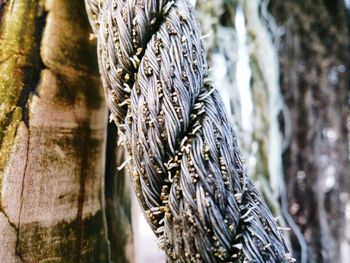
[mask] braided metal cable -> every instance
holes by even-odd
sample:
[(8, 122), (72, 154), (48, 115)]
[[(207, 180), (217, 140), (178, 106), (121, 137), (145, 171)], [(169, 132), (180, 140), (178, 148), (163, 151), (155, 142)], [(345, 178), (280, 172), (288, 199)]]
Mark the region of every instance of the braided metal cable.
[(159, 239), (160, 246), (165, 250), (168, 262), (292, 262), (280, 231), (269, 210), (251, 181), (244, 173), (235, 135), (230, 125), (219, 94), (206, 79), (207, 67), (199, 30), (192, 7), (184, 0), (171, 1), (141, 0), (86, 0), (86, 6), (91, 23), (98, 40), (99, 65), (108, 105), (121, 134), (125, 135), (124, 144), (129, 155), (128, 164), (135, 190), (148, 222)]

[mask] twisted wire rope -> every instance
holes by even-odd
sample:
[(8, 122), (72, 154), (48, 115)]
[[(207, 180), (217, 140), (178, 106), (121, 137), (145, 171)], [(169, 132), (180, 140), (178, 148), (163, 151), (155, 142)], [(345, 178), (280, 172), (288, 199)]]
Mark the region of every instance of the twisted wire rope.
[(126, 136), (123, 141), (129, 157), (128, 166), (136, 193), (147, 220), (159, 240), (159, 244), (166, 253), (168, 262), (292, 262), (279, 228), (262, 198), (251, 181), (244, 173), (235, 135), (230, 125), (220, 96), (207, 79), (207, 66), (198, 25), (193, 8), (184, 0), (171, 1), (141, 0), (85, 0), (88, 16), (98, 40), (99, 67), (108, 105), (112, 116), (121, 134)]

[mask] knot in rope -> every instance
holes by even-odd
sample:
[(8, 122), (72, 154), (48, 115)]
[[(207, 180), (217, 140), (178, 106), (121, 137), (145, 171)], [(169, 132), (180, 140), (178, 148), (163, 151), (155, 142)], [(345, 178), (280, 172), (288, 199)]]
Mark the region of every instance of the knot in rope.
[(159, 240), (160, 246), (165, 250), (168, 262), (292, 262), (281, 233), (267, 206), (251, 181), (244, 173), (235, 135), (230, 125), (220, 96), (207, 79), (207, 66), (199, 29), (193, 8), (184, 0), (171, 1), (141, 0), (86, 0), (87, 10), (92, 27), (98, 39), (98, 54), (100, 71), (108, 105), (112, 116), (120, 131), (125, 137), (124, 143), (129, 157), (128, 166), (136, 193), (148, 222)]

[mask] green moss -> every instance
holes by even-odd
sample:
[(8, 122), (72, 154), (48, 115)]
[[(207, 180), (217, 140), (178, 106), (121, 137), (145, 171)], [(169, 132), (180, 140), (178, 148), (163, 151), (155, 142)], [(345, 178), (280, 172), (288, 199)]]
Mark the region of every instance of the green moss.
[(33, 66), (32, 64), (33, 52), (35, 52), (36, 42), (35, 35), (36, 25), (36, 20), (39, 14), (39, 2), (34, 0), (30, 1), (26, 0), (16, 1), (8, 1), (5, 8), (0, 26), (0, 119), (0, 172), (2, 172), (9, 157), (11, 147), (13, 143), (18, 123), (23, 116), (23, 106), (26, 102), (23, 95), (26, 94), (25, 77), (25, 70)]
[[(89, 39), (89, 24), (86, 17), (83, 1), (50, 1), (50, 9), (47, 18), (43, 10), (42, 1), (32, 0), (12, 0), (7, 3), (0, 28), (0, 190), (1, 188), (2, 172), (7, 163), (14, 145), (18, 126), (21, 121), (27, 124), (30, 134), (31, 144), (28, 155), (28, 168), (40, 181), (36, 186), (44, 191), (46, 186), (54, 181), (53, 175), (47, 172), (52, 165), (67, 166), (67, 157), (74, 167), (66, 170), (73, 172), (65, 178), (73, 184), (78, 184), (79, 193), (72, 192), (67, 197), (59, 196), (49, 196), (77, 208), (76, 218), (45, 224), (39, 221), (28, 223), (31, 219), (35, 220), (26, 208), (28, 197), (24, 190), (20, 218), (26, 218), (25, 223), (20, 223), (17, 251), (21, 258), (29, 262), (107, 262), (107, 248), (101, 211), (87, 218), (85, 216), (87, 206), (91, 205), (86, 198), (92, 180), (100, 182), (100, 174), (94, 174), (93, 161), (100, 157), (101, 140), (91, 129), (88, 118), (80, 121), (79, 127), (68, 132), (58, 124), (54, 127), (38, 127), (34, 121), (29, 122), (29, 109), (31, 92), (35, 89), (39, 100), (53, 104), (75, 110), (76, 102), (87, 102), (82, 108), (92, 111), (101, 109), (103, 101), (98, 75), (96, 57), (96, 47)], [(54, 76), (43, 83), (43, 63)], [(48, 87), (56, 91), (41, 97)], [(64, 158), (55, 152), (57, 145), (64, 154)], [(31, 198), (43, 198), (43, 191), (36, 196)], [(40, 33), (45, 27), (43, 37)], [(42, 85), (38, 85), (40, 79)]]
[[(90, 263), (101, 262), (107, 262), (107, 253), (106, 249), (107, 245), (104, 240), (103, 229), (102, 213), (100, 210), (98, 213), (83, 220), (82, 233), (82, 240), (77, 240), (78, 232), (81, 231), (81, 226), (79, 226), (78, 221), (68, 222), (63, 221), (53, 226), (46, 227), (38, 222), (24, 224), (20, 226), (19, 233), (18, 252), (25, 261), (32, 262), (59, 263), (78, 262)], [(81, 242), (80, 246), (80, 250), (76, 250), (78, 246), (77, 242)]]
[(17, 129), (19, 123), (22, 119), (22, 109), (18, 107), (13, 111), (12, 117), (9, 124), (4, 132), (4, 138), (2, 146), (2, 150), (0, 153), (0, 167), (4, 167), (1, 164), (3, 164), (5, 160), (2, 159), (9, 154), (11, 149), (13, 145), (13, 141), (14, 141)]

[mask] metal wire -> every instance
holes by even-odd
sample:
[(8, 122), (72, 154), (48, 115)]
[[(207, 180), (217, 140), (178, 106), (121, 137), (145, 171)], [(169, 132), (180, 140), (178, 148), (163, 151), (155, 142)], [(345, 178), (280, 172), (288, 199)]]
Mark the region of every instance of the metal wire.
[(264, 201), (249, 178), (245, 175), (234, 132), (230, 126), (220, 95), (207, 80), (207, 66), (198, 25), (192, 7), (184, 0), (171, 1), (141, 0), (86, 0), (87, 11), (94, 31), (98, 39), (98, 54), (100, 71), (108, 105), (121, 134), (126, 136), (123, 142), (129, 155), (128, 166), (137, 196), (150, 226), (158, 237), (160, 246), (166, 253), (168, 262), (292, 262), (281, 233)]

